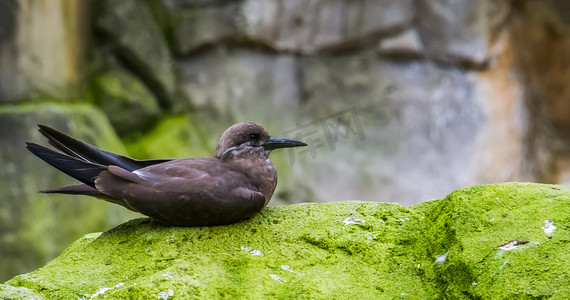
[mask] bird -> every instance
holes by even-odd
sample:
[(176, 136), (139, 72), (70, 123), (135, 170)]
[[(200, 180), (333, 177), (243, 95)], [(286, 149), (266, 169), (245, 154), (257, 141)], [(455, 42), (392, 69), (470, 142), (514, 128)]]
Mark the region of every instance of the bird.
[(50, 194), (64, 194), (92, 196), (124, 207), (147, 216), (165, 225), (187, 227), (194, 227), (224, 225), (238, 222), (251, 217), (257, 213), (269, 203), (277, 184), (277, 172), (268, 155), (275, 149), (308, 146), (305, 142), (291, 139), (271, 137), (261, 125), (251, 122), (242, 122), (233, 125), (223, 132), (213, 157), (169, 159), (138, 160), (99, 149), (45, 125), (38, 125), (39, 131), (56, 150), (51, 149), (31, 142), (26, 143), (26, 148), (36, 156), (66, 174), (83, 183), (39, 192)]

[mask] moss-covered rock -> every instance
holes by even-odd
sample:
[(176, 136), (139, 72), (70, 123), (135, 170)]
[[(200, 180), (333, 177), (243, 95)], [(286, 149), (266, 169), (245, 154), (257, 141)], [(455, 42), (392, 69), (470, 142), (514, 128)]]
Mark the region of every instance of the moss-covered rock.
[(15, 287), (8, 285), (0, 284), (0, 294), (2, 295), (3, 299), (19, 299), (40, 300), (45, 298), (41, 296), (42, 295), (37, 294), (30, 290), (26, 288), (20, 287)]
[(523, 184), (514, 183), (472, 187), (455, 191), (426, 213), (426, 227), (423, 233), (427, 236), (426, 250), (428, 256), (440, 258), (443, 263), (436, 263), (431, 275), (444, 294), (459, 298), (511, 299), (515, 296), (533, 298), (556, 296), (555, 299), (566, 299), (570, 293), (570, 270), (568, 266), (570, 259), (570, 187), (557, 185)]
[(162, 107), (169, 107), (173, 103), (176, 90), (176, 75), (173, 62), (167, 42), (167, 38), (163, 33), (159, 25), (155, 21), (154, 17), (145, 1), (128, 0), (119, 2), (103, 0), (93, 2), (93, 22), (99, 38), (96, 48), (110, 47), (118, 60), (141, 79), (144, 84), (151, 90)]
[(105, 73), (98, 75), (93, 81), (92, 89), (94, 101), (104, 112), (108, 117), (114, 128), (120, 134), (130, 134), (140, 131), (159, 118), (161, 111), (160, 107), (151, 91), (136, 77), (130, 73), (120, 68), (116, 68)]
[[(344, 202), (321, 204), (303, 204), (267, 208), (250, 220), (226, 226), (191, 228), (164, 227), (147, 219), (132, 220), (104, 233), (87, 235), (75, 242), (58, 258), (41, 269), (12, 278), (0, 290), (0, 298), (17, 288), (52, 299), (85, 298), (139, 299), (198, 298), (293, 298), (330, 299), (335, 298), (386, 299), (394, 297), (410, 299), (449, 298), (509, 299), (513, 297), (562, 299), (570, 293), (570, 272), (567, 267), (570, 256), (570, 188), (563, 186), (511, 183), (466, 188), (455, 192), (444, 199), (427, 202), (406, 208), (393, 203)], [(510, 245), (502, 245), (513, 240), (518, 240)]]

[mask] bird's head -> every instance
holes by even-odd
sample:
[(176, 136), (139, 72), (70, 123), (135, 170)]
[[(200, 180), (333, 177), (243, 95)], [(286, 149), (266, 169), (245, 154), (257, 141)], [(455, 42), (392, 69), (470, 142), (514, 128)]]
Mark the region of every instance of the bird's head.
[(271, 137), (265, 129), (260, 125), (250, 122), (243, 122), (232, 125), (221, 136), (216, 152), (216, 157), (221, 158), (231, 152), (249, 149), (256, 149), (263, 150), (268, 155), (270, 151), (276, 149), (303, 146), (307, 146), (307, 144), (296, 140)]

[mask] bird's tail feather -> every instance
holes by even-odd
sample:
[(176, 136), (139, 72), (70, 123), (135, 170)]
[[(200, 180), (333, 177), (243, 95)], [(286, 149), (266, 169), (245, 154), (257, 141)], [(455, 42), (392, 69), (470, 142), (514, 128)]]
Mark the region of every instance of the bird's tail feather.
[(107, 169), (107, 166), (82, 160), (76, 157), (60, 153), (40, 145), (32, 143), (26, 143), (26, 148), (35, 155), (46, 162), (59, 170), (91, 187), (94, 187), (94, 182), (99, 173)]
[(27, 149), (35, 155), (49, 164), (61, 171), (85, 184), (86, 185), (71, 186), (41, 192), (48, 193), (79, 194), (98, 196), (103, 195), (95, 189), (95, 180), (101, 172), (108, 169), (108, 167), (114, 165), (131, 172), (138, 169), (155, 164), (168, 161), (171, 159), (149, 160), (137, 160), (124, 156), (101, 150), (89, 144), (83, 142), (47, 126), (42, 125), (38, 125), (40, 133), (48, 139), (49, 144), (62, 152), (58, 152), (34, 143), (26, 143)]
[(102, 193), (96, 189), (88, 185), (84, 184), (82, 184), (78, 185), (68, 186), (56, 189), (50, 190), (43, 190), (39, 192), (48, 194), (55, 193), (61, 194), (80, 195), (100, 196), (104, 194)]
[(44, 125), (38, 125), (40, 133), (47, 138), (49, 143), (57, 149), (68, 155), (84, 161), (106, 166), (115, 165), (129, 171), (133, 171), (147, 166), (171, 160), (170, 159), (154, 160), (137, 160), (127, 157), (102, 150), (99, 149), (89, 144), (82, 142), (59, 131)]

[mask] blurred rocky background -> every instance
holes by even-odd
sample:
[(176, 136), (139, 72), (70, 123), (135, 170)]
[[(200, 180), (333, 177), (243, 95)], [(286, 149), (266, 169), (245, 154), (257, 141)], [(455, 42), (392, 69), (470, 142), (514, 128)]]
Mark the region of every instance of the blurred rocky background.
[(136, 215), (117, 207), (89, 198), (37, 194), (38, 190), (75, 183), (30, 154), (24, 149), (24, 141), (44, 142), (35, 129), (37, 123), (49, 125), (105, 149), (139, 158), (212, 156), (221, 132), (232, 123), (248, 120), (262, 123), (273, 135), (301, 139), (311, 144), (309, 148), (277, 152), (272, 155), (281, 179), (272, 204), (350, 200), (397, 202), (407, 205), (442, 197), (460, 186), (506, 181), (570, 183), (570, 3), (566, 0), (174, 0), (0, 0), (0, 282), (43, 265), (83, 233), (106, 230)]

